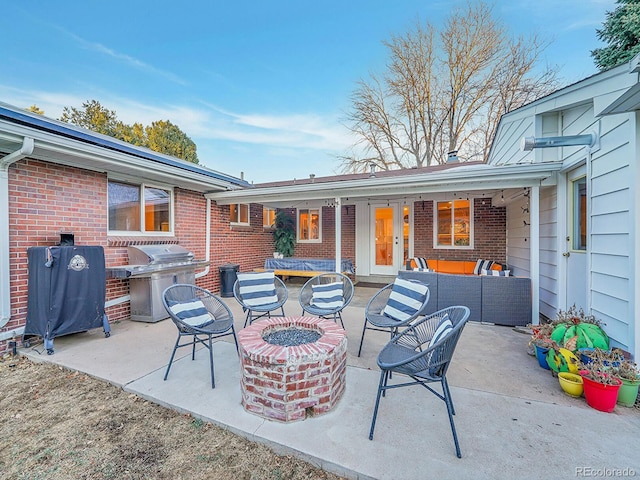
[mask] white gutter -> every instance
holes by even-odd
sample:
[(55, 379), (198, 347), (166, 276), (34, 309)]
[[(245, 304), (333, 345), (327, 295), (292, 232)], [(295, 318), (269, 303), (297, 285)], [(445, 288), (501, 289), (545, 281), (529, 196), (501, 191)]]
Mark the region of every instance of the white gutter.
[[(205, 228), (206, 236), (206, 244), (205, 259), (209, 261), (210, 259), (211, 233), (211, 200), (207, 197), (206, 210), (206, 224)], [(209, 273), (210, 267), (208, 264), (203, 271), (196, 274), (194, 278), (200, 278), (205, 276)]]
[(9, 321), (11, 317), (10, 284), (10, 246), (9, 223), (9, 197), (8, 170), (10, 165), (32, 154), (34, 149), (34, 142), (33, 138), (27, 137), (23, 137), (22, 145), (20, 149), (9, 154), (0, 159), (0, 233), (0, 266), (0, 328), (4, 327)]

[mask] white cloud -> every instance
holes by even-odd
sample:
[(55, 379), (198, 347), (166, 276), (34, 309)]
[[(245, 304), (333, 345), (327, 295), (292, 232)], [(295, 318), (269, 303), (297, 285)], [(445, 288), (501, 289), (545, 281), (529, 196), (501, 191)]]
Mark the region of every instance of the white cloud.
[(55, 28), (74, 40), (83, 48), (92, 51), (97, 52), (117, 60), (136, 69), (143, 71), (152, 75), (160, 76), (174, 83), (185, 86), (189, 84), (184, 79), (173, 73), (158, 68), (134, 57), (128, 55), (114, 50), (106, 46), (96, 42), (89, 41), (62, 27), (56, 25)]
[(81, 107), (82, 103), (90, 99), (96, 99), (106, 108), (115, 111), (118, 118), (124, 122), (130, 124), (137, 122), (148, 125), (157, 120), (169, 120), (190, 136), (197, 144), (201, 141), (219, 141), (234, 142), (267, 148), (302, 149), (327, 152), (342, 152), (353, 143), (348, 131), (340, 124), (337, 116), (323, 116), (316, 114), (279, 114), (235, 113), (210, 104), (202, 104), (198, 107), (183, 105), (161, 104), (150, 104), (127, 98), (89, 90), (85, 93), (73, 94), (35, 90), (29, 91), (0, 84), (0, 98), (14, 106), (26, 108), (34, 104), (43, 110), (48, 117), (60, 118), (64, 107)]

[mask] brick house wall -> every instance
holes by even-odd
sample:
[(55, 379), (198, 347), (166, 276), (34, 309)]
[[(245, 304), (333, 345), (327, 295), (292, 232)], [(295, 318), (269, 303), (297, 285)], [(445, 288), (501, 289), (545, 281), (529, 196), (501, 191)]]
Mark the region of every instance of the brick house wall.
[(433, 244), (433, 237), (434, 201), (418, 201), (414, 203), (413, 217), (414, 225), (414, 256), (431, 259), (476, 261), (481, 258), (506, 263), (506, 207), (498, 206), (493, 206), (490, 199), (484, 199), (485, 205), (482, 204), (483, 199), (476, 198), (474, 202), (474, 248), (469, 250), (465, 249), (434, 249)]
[[(34, 246), (50, 246), (59, 243), (59, 232), (73, 232), (76, 245), (99, 245), (104, 248), (106, 267), (128, 264), (127, 246), (137, 244), (178, 243), (194, 253), (198, 260), (206, 257), (206, 200), (201, 193), (175, 188), (174, 193), (174, 236), (108, 236), (107, 174), (25, 158), (9, 167), (9, 222), (11, 303), (11, 319), (2, 331), (11, 330), (25, 325), (27, 312), (27, 293), (28, 283), (27, 248)], [(195, 282), (200, 286), (219, 292), (220, 286), (218, 266), (228, 262), (239, 263), (243, 271), (263, 266), (265, 257), (273, 254), (273, 243), (271, 231), (262, 227), (262, 205), (251, 205), (251, 227), (229, 226), (229, 206), (219, 206), (212, 202), (211, 209), (211, 263), (209, 273)], [(107, 301), (129, 294), (128, 280), (108, 279), (106, 287)], [(111, 322), (128, 318), (130, 314), (129, 302), (108, 307), (106, 312)], [(0, 342), (0, 355), (7, 350), (7, 342)]]

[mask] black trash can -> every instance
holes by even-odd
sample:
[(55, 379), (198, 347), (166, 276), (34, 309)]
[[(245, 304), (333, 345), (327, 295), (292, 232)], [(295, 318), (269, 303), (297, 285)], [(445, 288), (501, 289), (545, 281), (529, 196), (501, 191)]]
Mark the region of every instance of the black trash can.
[(220, 279), (221, 297), (233, 297), (233, 288), (235, 283), (237, 279), (237, 274), (240, 266), (237, 264), (232, 264), (228, 263), (223, 265), (219, 267)]

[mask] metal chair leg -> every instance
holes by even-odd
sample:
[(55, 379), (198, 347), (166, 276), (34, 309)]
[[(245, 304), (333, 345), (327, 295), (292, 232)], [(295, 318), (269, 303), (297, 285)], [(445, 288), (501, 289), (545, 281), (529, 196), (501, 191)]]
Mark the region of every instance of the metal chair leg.
[(210, 366), (211, 374), (212, 388), (215, 388), (214, 367), (213, 354), (212, 337), (213, 336), (209, 335), (208, 342), (209, 353), (210, 359)]
[(369, 437), (369, 441), (373, 439), (374, 432), (377, 415), (380, 401), (381, 394), (383, 391), (384, 384), (386, 383), (386, 377), (387, 371), (382, 371), (381, 373), (377, 395), (372, 420)]
[(448, 388), (444, 388), (443, 385), (443, 390), (445, 398), (445, 401), (449, 418), (455, 446), (456, 450), (456, 454), (458, 458), (461, 458), (461, 451), (459, 445), (457, 434), (455, 427), (453, 416), (453, 405)]
[(169, 363), (163, 380), (166, 381), (172, 364), (180, 339), (180, 335), (178, 335), (173, 351), (171, 355)]
[(360, 357), (363, 343), (365, 332), (367, 328), (366, 326), (367, 322), (366, 317), (365, 320), (362, 333), (361, 340), (358, 352), (358, 357)]

